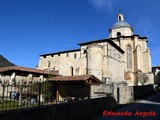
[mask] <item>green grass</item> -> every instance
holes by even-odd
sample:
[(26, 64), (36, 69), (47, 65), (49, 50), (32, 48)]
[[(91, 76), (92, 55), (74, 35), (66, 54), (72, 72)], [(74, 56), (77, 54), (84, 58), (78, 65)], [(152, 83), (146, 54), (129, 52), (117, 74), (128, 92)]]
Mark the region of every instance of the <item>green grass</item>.
[(23, 108), (27, 108), (34, 107), (38, 106), (38, 104), (33, 104), (23, 105), (19, 105), (19, 102), (11, 100), (12, 101), (2, 100), (4, 101), (0, 100), (0, 111), (11, 110)]

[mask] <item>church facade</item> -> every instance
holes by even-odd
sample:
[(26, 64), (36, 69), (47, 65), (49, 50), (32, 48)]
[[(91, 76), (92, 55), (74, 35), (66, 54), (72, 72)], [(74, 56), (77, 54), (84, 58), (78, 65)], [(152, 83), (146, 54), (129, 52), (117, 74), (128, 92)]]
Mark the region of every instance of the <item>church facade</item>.
[(109, 81), (113, 82), (114, 81), (121, 81), (125, 79), (123, 77), (124, 73), (123, 67), (123, 57), (124, 51), (117, 46), (114, 42), (107, 39), (103, 39), (101, 40), (93, 41), (82, 43), (79, 44), (81, 49), (66, 51), (55, 53), (41, 55), (41, 57), (39, 61), (39, 68), (42, 69), (51, 69), (58, 70), (60, 75), (67, 76), (81, 75), (85, 75), (87, 74), (96, 76), (98, 78), (105, 83), (105, 82)]
[[(123, 92), (125, 97), (126, 93), (121, 91), (127, 91), (129, 90), (122, 87), (123, 84), (126, 84), (126, 86), (135, 86), (140, 85), (140, 81), (138, 79), (138, 71), (140, 71), (145, 74), (146, 74), (149, 79), (144, 84), (153, 84), (153, 75), (151, 71), (151, 62), (150, 51), (147, 45), (147, 38), (139, 36), (140, 35), (135, 35), (133, 29), (128, 23), (124, 21), (124, 17), (121, 13), (117, 16), (118, 20), (109, 31), (110, 34), (108, 38), (81, 43), (79, 43), (80, 49), (64, 51), (59, 52), (40, 55), (38, 69), (58, 70), (60, 75), (66, 76), (83, 75), (94, 75), (105, 84), (100, 87), (105, 91), (112, 91), (112, 93), (118, 97), (117, 94), (118, 91), (114, 89), (122, 88), (124, 89), (120, 89), (122, 97)], [(112, 89), (108, 90), (107, 85), (112, 85)]]
[[(125, 74), (124, 79), (128, 81), (128, 84), (132, 86), (136, 85), (140, 85), (140, 81), (138, 79), (138, 71), (141, 71), (146, 74), (149, 78), (149, 80), (145, 83), (148, 84), (153, 83), (153, 74), (151, 68), (151, 59), (150, 50), (147, 45), (148, 40), (147, 39), (146, 37), (142, 37), (139, 35), (134, 34), (134, 30), (133, 29), (128, 23), (124, 21), (124, 17), (123, 14), (119, 14), (118, 17), (118, 22), (114, 24), (112, 28), (109, 30), (110, 34), (110, 38), (122, 49), (125, 51), (124, 56), (124, 68)], [(128, 75), (128, 79), (127, 77)]]

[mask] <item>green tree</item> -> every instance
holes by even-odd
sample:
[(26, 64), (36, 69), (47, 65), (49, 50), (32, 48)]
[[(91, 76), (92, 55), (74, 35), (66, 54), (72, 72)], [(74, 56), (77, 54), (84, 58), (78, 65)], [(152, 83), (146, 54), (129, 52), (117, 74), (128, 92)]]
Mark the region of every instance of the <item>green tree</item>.
[(45, 100), (46, 101), (50, 101), (51, 100), (53, 95), (52, 88), (52, 84), (50, 82), (46, 81), (42, 83), (41, 84), (41, 92), (42, 96)]

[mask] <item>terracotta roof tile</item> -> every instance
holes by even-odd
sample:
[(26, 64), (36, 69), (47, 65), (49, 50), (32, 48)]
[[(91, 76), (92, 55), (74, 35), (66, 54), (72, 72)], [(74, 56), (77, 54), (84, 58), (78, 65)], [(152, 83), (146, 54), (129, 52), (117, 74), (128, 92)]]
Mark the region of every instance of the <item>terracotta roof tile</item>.
[(0, 67), (0, 72), (4, 72), (13, 70), (18, 71), (29, 72), (43, 74), (49, 74), (58, 75), (58, 71), (48, 71), (37, 69), (30, 68), (17, 66), (10, 66), (8, 67)]
[(103, 84), (102, 83), (99, 79), (92, 75), (77, 75), (75, 76), (56, 76), (49, 79), (48, 81), (64, 81), (62, 82), (69, 81), (86, 81), (92, 79), (93, 80), (97, 83)]

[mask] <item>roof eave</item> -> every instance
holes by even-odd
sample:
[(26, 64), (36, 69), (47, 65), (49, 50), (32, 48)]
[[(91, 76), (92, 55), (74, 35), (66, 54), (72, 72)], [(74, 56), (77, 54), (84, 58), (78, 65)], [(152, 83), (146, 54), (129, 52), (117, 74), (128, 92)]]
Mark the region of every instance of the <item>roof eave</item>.
[(64, 53), (73, 52), (80, 51), (80, 49), (75, 49), (71, 50), (68, 50), (57, 52), (45, 54), (41, 54), (40, 56), (42, 56), (55, 55)]

